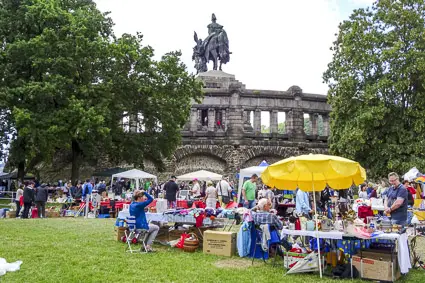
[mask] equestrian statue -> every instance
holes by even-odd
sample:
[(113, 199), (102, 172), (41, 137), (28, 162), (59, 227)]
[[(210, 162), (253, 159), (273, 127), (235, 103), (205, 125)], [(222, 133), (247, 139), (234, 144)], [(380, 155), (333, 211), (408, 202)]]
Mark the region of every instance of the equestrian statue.
[(212, 14), (212, 22), (208, 26), (208, 36), (203, 40), (198, 37), (196, 31), (194, 34), (194, 38), (196, 45), (193, 49), (193, 53), (192, 60), (195, 61), (195, 69), (197, 70), (197, 74), (202, 72), (206, 72), (208, 69), (207, 65), (209, 61), (213, 61), (213, 70), (217, 70), (218, 62), (220, 60), (219, 69), (221, 72), (222, 68), (222, 64), (225, 64), (230, 61), (229, 42), (226, 31), (224, 30), (222, 25), (216, 23), (216, 18), (215, 14)]

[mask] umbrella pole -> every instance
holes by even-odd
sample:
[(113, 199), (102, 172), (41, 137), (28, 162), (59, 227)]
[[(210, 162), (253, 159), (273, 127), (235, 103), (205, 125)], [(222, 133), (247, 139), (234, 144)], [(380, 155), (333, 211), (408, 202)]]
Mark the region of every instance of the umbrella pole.
[(319, 268), (320, 278), (322, 278), (322, 272), (321, 259), (320, 246), (320, 242), (318, 230), (317, 219), (317, 204), (315, 194), (314, 180), (313, 173), (312, 174), (312, 178), (313, 194), (313, 198), (315, 211), (314, 220), (315, 218), (316, 234), (317, 244), (318, 252), (319, 264)]

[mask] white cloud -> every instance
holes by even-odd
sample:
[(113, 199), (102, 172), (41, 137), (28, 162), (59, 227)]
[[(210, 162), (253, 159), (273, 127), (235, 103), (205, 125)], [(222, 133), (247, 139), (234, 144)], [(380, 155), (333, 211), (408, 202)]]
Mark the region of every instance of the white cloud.
[(168, 51), (179, 50), (183, 51), (183, 60), (193, 72), (192, 49), (194, 45), (193, 36), (195, 30), (202, 39), (208, 34), (206, 26), (210, 23), (212, 12), (216, 14), (218, 23), (224, 26), (229, 38), (232, 55), (229, 63), (223, 66), (224, 71), (232, 74), (248, 88), (286, 90), (293, 85), (299, 85), (305, 92), (326, 94), (327, 88), (322, 82), (322, 75), (331, 59), (331, 53), (329, 49), (332, 44), (339, 22), (343, 20), (336, 0), (258, 1), (234, 1), (216, 0), (212, 2), (191, 0), (180, 1), (168, 0), (144, 1), (128, 0), (97, 0), (98, 8), (102, 11), (112, 11), (111, 16), (116, 24), (115, 30), (117, 34), (142, 32), (146, 43), (155, 48), (158, 57)]

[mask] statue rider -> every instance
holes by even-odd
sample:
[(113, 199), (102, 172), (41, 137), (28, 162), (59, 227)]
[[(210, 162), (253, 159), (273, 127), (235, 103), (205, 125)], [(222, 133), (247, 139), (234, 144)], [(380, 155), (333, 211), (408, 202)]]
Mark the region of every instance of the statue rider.
[(213, 12), (212, 17), (212, 23), (211, 23), (207, 26), (209, 35), (208, 35), (205, 39), (203, 43), (205, 47), (206, 46), (212, 37), (215, 36), (219, 35), (219, 33), (223, 30), (223, 26), (215, 22), (217, 20), (215, 15)]

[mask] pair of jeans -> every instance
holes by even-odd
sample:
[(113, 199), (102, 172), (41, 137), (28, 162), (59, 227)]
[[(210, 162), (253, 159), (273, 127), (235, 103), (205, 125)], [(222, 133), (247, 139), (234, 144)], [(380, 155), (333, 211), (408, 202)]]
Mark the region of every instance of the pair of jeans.
[(19, 216), (19, 215), (21, 208), (20, 201), (15, 201), (16, 205), (16, 218), (20, 217)]
[(245, 202), (244, 205), (245, 208), (251, 209), (255, 207), (256, 203), (256, 201), (254, 200), (248, 200), (248, 203)]
[(31, 204), (33, 203), (29, 202), (24, 202), (24, 207), (23, 214), (22, 218), (27, 219), (29, 215), (29, 211), (31, 207)]
[(45, 202), (41, 201), (37, 201), (36, 204), (38, 216), (40, 218), (44, 218), (46, 217), (45, 212)]

